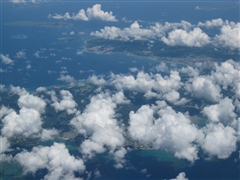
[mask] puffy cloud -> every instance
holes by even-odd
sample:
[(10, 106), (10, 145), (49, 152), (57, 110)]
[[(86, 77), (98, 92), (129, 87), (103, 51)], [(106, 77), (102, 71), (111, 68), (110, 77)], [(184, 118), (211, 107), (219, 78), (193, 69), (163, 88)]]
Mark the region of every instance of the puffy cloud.
[(128, 27), (121, 29), (117, 27), (113, 26), (110, 27), (106, 26), (102, 29), (99, 31), (91, 32), (91, 35), (107, 39), (112, 39), (110, 40), (117, 39), (122, 41), (137, 40), (155, 40), (160, 38), (165, 35), (165, 32), (170, 31), (168, 30), (179, 28), (177, 27), (182, 28), (185, 30), (189, 30), (192, 26), (189, 22), (185, 21), (181, 21), (180, 23), (171, 23), (167, 22), (163, 25), (156, 22), (154, 26), (151, 26), (146, 28), (142, 28), (137, 21), (135, 21)]
[(202, 149), (208, 154), (211, 156), (215, 156), (214, 155), (218, 156), (218, 158), (223, 159), (228, 158), (231, 154), (233, 152), (236, 150), (236, 145), (237, 137), (235, 136), (236, 132), (234, 129), (228, 126), (224, 127), (221, 123), (216, 124), (218, 125), (212, 124), (208, 124), (203, 130), (206, 135), (201, 145)]
[(214, 45), (219, 46), (228, 47), (232, 49), (240, 49), (240, 43), (239, 45), (240, 39), (240, 23), (238, 22), (237, 24), (233, 23), (230, 25), (224, 25), (221, 27), (221, 31), (220, 34), (215, 36), (213, 42)]
[(43, 129), (41, 135), (41, 139), (42, 141), (46, 141), (52, 139), (53, 139), (53, 137), (58, 135), (58, 131), (54, 128), (53, 129), (47, 130), (48, 129)]
[(86, 155), (91, 158), (95, 153), (100, 153), (105, 151), (105, 146), (113, 150), (118, 146), (120, 146), (124, 143), (124, 139), (121, 128), (117, 124), (116, 118), (114, 120), (115, 113), (114, 109), (116, 108), (116, 104), (112, 100), (110, 94), (106, 93), (101, 93), (92, 97), (90, 101), (85, 110), (81, 113), (76, 114), (76, 117), (72, 119), (70, 123), (75, 126), (78, 131), (85, 136), (89, 136), (89, 139), (85, 140), (81, 145), (81, 151)]
[(2, 106), (0, 109), (0, 119), (4, 117), (4, 116), (9, 114), (10, 113), (14, 111), (13, 109), (5, 107), (6, 106)]
[(0, 155), (5, 152), (9, 151), (10, 149), (9, 150), (10, 146), (10, 143), (6, 137), (0, 136), (0, 142), (1, 146), (0, 151)]
[(65, 75), (61, 74), (59, 78), (57, 80), (66, 82), (72, 84), (76, 81), (75, 80), (74, 77), (73, 77), (69, 75)]
[(107, 83), (106, 80), (103, 79), (103, 77), (99, 77), (95, 75), (91, 76), (88, 78), (88, 80), (89, 82), (95, 85), (100, 86), (105, 85)]
[(127, 152), (125, 148), (121, 147), (121, 149), (120, 149), (115, 152), (114, 153), (114, 159), (116, 162), (117, 163), (113, 166), (117, 169), (119, 169), (124, 167), (123, 164), (124, 166), (125, 160), (124, 158)]
[(0, 54), (0, 58), (1, 58), (3, 63), (6, 64), (13, 65), (14, 64), (13, 60), (8, 57), (8, 55), (6, 55)]
[(24, 94), (26, 95), (21, 95), (19, 99), (18, 100), (18, 105), (20, 108), (24, 107), (28, 108), (32, 108), (36, 110), (41, 113), (44, 113), (45, 109), (44, 111), (46, 105), (45, 101), (38, 97), (30, 94)]
[(15, 87), (11, 85), (10, 86), (10, 92), (16, 94), (20, 96), (28, 94), (28, 92), (24, 89), (26, 88), (22, 88), (18, 86), (16, 87)]
[(218, 104), (213, 105), (209, 106), (203, 108), (202, 113), (206, 116), (207, 116), (209, 120), (215, 122), (219, 122), (219, 121), (225, 124), (229, 124), (230, 123), (236, 118), (236, 114), (234, 112), (235, 107), (234, 106), (232, 103), (232, 99), (230, 99), (227, 97), (225, 98), (220, 100)]
[(16, 58), (21, 59), (25, 59), (26, 57), (26, 52), (23, 50), (20, 51), (16, 53)]
[(58, 19), (62, 19), (67, 20), (67, 19), (80, 20), (87, 21), (96, 19), (97, 20), (106, 21), (110, 21), (114, 22), (118, 21), (111, 11), (109, 12), (104, 12), (101, 8), (101, 4), (96, 4), (91, 8), (87, 8), (87, 10), (82, 9), (76, 14), (73, 13), (72, 17), (67, 11), (64, 15), (55, 14), (53, 17), (50, 13), (48, 16), (48, 18)]
[(228, 87), (232, 87), (232, 90), (235, 91), (235, 95), (240, 98), (238, 90), (240, 75), (240, 64), (231, 60), (227, 60), (229, 61), (223, 62), (219, 65), (217, 63), (213, 64), (215, 65), (215, 71), (212, 71), (211, 76), (212, 81), (216, 83), (217, 84), (221, 85), (224, 90), (228, 90)]
[(44, 147), (40, 146), (38, 147), (34, 147), (31, 152), (29, 152), (25, 150), (14, 157), (14, 160), (20, 163), (20, 164), (23, 168), (25, 173), (29, 172), (34, 174), (37, 170), (46, 168), (48, 171), (47, 175), (45, 175), (44, 179), (46, 180), (57, 179), (72, 179), (79, 180), (82, 178), (76, 178), (74, 173), (77, 172), (81, 173), (84, 172), (85, 168), (84, 162), (80, 159), (73, 156), (69, 154), (69, 152), (65, 145), (60, 143), (54, 143), (52, 146), (48, 147)]
[(185, 173), (183, 172), (179, 173), (179, 174), (176, 178), (172, 179), (169, 180), (188, 180), (188, 178), (187, 178)]
[(221, 27), (224, 23), (224, 21), (220, 18), (216, 19), (208, 20), (204, 23), (200, 22), (199, 21), (198, 26), (204, 26), (209, 28), (212, 27)]
[(152, 146), (157, 149), (161, 149), (172, 152), (176, 157), (180, 158), (184, 158), (192, 162), (198, 159), (197, 152), (198, 154), (198, 150), (194, 142), (201, 140), (203, 137), (202, 131), (199, 130), (192, 124), (187, 116), (181, 113), (177, 113), (170, 107), (164, 107), (164, 105), (160, 103), (158, 107), (162, 109), (158, 111), (160, 118), (156, 119), (153, 117), (154, 111), (153, 109), (146, 105), (143, 105), (135, 114), (132, 110), (129, 115), (130, 120), (129, 121), (130, 125), (128, 129), (131, 137), (135, 140), (139, 141), (141, 143), (147, 144)]
[(168, 34), (168, 37), (162, 37), (162, 41), (166, 44), (170, 46), (180, 46), (197, 47), (201, 47), (206, 45), (210, 43), (210, 39), (208, 35), (205, 33), (199, 28), (195, 28), (191, 31), (187, 32), (186, 30), (178, 29), (174, 30)]
[(77, 111), (76, 106), (77, 108), (77, 104), (74, 100), (72, 95), (69, 91), (65, 90), (61, 90), (60, 93), (62, 100), (61, 99), (58, 103), (56, 96), (55, 97), (55, 93), (51, 95), (53, 96), (51, 97), (54, 102), (51, 104), (55, 109), (57, 111), (61, 111), (66, 110), (68, 114), (73, 114)]
[(136, 20), (134, 23), (132, 23), (130, 27), (124, 28), (122, 31), (121, 29), (114, 26), (111, 27), (105, 26), (104, 29), (99, 30), (101, 31), (91, 32), (90, 35), (112, 40), (116, 39), (124, 41), (135, 40), (140, 40), (155, 39), (155, 35), (152, 30), (148, 29), (142, 29)]
[(35, 90), (38, 92), (46, 91), (47, 89), (44, 87), (39, 87)]
[(21, 135), (27, 137), (29, 137), (33, 135), (37, 135), (40, 131), (42, 129), (41, 125), (42, 125), (40, 114), (37, 110), (31, 108), (31, 109), (25, 108), (27, 107), (22, 107), (19, 112), (19, 114), (18, 114), (14, 111), (5, 116), (2, 120), (3, 123), (3, 127), (1, 131), (4, 136), (8, 137), (12, 137), (15, 135)]
[(89, 19), (98, 19), (104, 21), (117, 21), (117, 20), (111, 11), (109, 12), (105, 12), (102, 10), (101, 9), (101, 4), (96, 4), (91, 8), (87, 8), (87, 15)]
[(148, 75), (150, 74), (145, 73), (141, 71), (142, 72), (138, 72), (136, 79), (131, 75), (127, 76), (123, 75), (119, 75), (111, 74), (111, 84), (113, 84), (117, 89), (122, 90), (126, 90), (124, 89), (140, 92), (146, 92), (152, 88), (154, 83), (154, 80)]
[(184, 84), (186, 85), (185, 86), (186, 90), (192, 94), (194, 96), (198, 98), (203, 98), (210, 101), (214, 102), (218, 102), (221, 96), (220, 91), (220, 87), (212, 82), (208, 76), (197, 76), (190, 80), (191, 83)]
[(115, 94), (113, 94), (112, 99), (112, 101), (116, 103), (117, 104), (129, 104), (130, 102), (130, 100), (129, 100), (125, 97), (123, 92), (121, 91)]

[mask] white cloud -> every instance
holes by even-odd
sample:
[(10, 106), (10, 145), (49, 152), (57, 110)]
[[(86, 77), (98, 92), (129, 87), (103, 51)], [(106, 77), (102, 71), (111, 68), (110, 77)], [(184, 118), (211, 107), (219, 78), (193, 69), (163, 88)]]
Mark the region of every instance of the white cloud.
[(98, 86), (102, 86), (107, 84), (106, 79), (105, 81), (103, 77), (99, 77), (95, 75), (93, 75), (89, 77), (88, 80), (89, 82), (93, 84)]
[(207, 106), (203, 108), (202, 112), (210, 121), (215, 122), (220, 122), (226, 124), (230, 124), (236, 118), (236, 114), (234, 112), (235, 107), (234, 106), (232, 103), (232, 99), (230, 99), (227, 97), (225, 98), (220, 100), (218, 104)]
[(192, 94), (194, 96), (198, 98), (203, 98), (210, 101), (214, 102), (218, 102), (221, 96), (220, 91), (220, 87), (212, 82), (208, 76), (198, 76), (189, 80), (190, 83), (186, 83), (185, 86), (186, 90)]
[(153, 147), (157, 149), (161, 149), (172, 152), (177, 157), (186, 159), (192, 162), (198, 159), (198, 149), (194, 142), (196, 142), (203, 138), (203, 133), (199, 130), (192, 124), (187, 116), (179, 112), (177, 113), (170, 107), (165, 107), (160, 104), (158, 113), (161, 118), (155, 119), (153, 116), (155, 107), (153, 109), (146, 105), (143, 105), (135, 114), (132, 110), (129, 115), (130, 120), (129, 121), (130, 125), (128, 129), (130, 134), (133, 139), (138, 141), (141, 143), (149, 145), (153, 145)]
[(0, 151), (0, 155), (5, 152), (9, 151), (10, 149), (10, 143), (6, 137), (0, 136), (0, 142), (1, 146)]
[(230, 49), (235, 49), (239, 50), (240, 48), (240, 24), (239, 22), (233, 25), (224, 25), (221, 27), (221, 31), (220, 34), (215, 36), (213, 42), (214, 45), (218, 47), (218, 46), (227, 47), (232, 48)]
[(53, 129), (47, 130), (48, 129), (43, 129), (41, 135), (41, 140), (44, 141), (50, 140), (54, 138), (53, 137), (58, 135), (58, 131), (54, 128)]
[(103, 147), (107, 147), (113, 151), (117, 146), (121, 146), (124, 142), (124, 137), (123, 137), (121, 128), (117, 124), (117, 120), (113, 117), (115, 117), (115, 113), (114, 109), (116, 108), (116, 104), (113, 102), (111, 97), (109, 93), (101, 93), (91, 98), (90, 102), (82, 113), (77, 113), (75, 118), (72, 119), (70, 124), (74, 125), (77, 130), (86, 137), (90, 137), (81, 144), (81, 151), (90, 158), (96, 153), (101, 153), (107, 150)]
[(87, 10), (81, 9), (75, 16), (74, 12), (72, 16), (67, 12), (63, 15), (56, 14), (52, 16), (50, 13), (47, 18), (60, 19), (68, 20), (66, 19), (81, 20), (85, 21), (94, 20), (109, 21), (114, 22), (118, 21), (111, 11), (109, 12), (104, 12), (101, 8), (101, 4), (96, 4), (91, 8), (87, 8)]
[(73, 77), (69, 75), (65, 75), (61, 74), (59, 78), (56, 80), (63, 81), (68, 83), (72, 83), (71, 84), (75, 82), (75, 81), (74, 77)]
[(13, 108), (8, 108), (3, 105), (2, 107), (1, 105), (0, 112), (0, 119), (1, 119), (6, 115), (7, 115), (15, 110), (11, 109)]
[(72, 114), (76, 113), (77, 109), (76, 110), (77, 104), (74, 100), (72, 95), (69, 91), (65, 90), (61, 90), (60, 93), (62, 100), (59, 101), (59, 103), (55, 95), (56, 94), (52, 94), (52, 97), (51, 97), (54, 102), (51, 104), (55, 109), (57, 112), (60, 111), (66, 110), (68, 114)]
[(123, 92), (121, 91), (120, 91), (117, 93), (112, 95), (112, 101), (116, 103), (117, 104), (129, 104), (130, 102), (130, 100), (129, 100), (125, 97)]
[(18, 105), (20, 108), (24, 107), (28, 108), (32, 108), (36, 110), (41, 113), (44, 113), (46, 104), (46, 102), (40, 98), (36, 96), (32, 95), (28, 93), (29, 94), (21, 95), (18, 100)]
[(236, 132), (234, 129), (228, 126), (224, 127), (221, 123), (216, 124), (218, 125), (212, 124), (208, 124), (203, 130), (206, 135), (201, 145), (202, 149), (208, 154), (211, 156), (215, 156), (214, 155), (218, 156), (218, 158), (223, 159), (228, 158), (231, 154), (233, 152), (236, 150), (236, 145), (237, 137), (235, 136)]
[(26, 88), (22, 88), (18, 86), (17, 87), (10, 85), (10, 92), (16, 94), (20, 96), (28, 94), (28, 92), (24, 89)]
[(6, 55), (0, 54), (0, 58), (1, 58), (3, 63), (6, 64), (13, 65), (14, 63), (12, 59), (10, 59), (8, 55)]
[(16, 58), (21, 59), (25, 59), (26, 57), (26, 52), (24, 50), (20, 50), (20, 51), (16, 53)]
[(204, 23), (200, 22), (198, 24), (199, 28), (200, 26), (204, 26), (209, 28), (212, 27), (219, 27), (223, 26), (224, 22), (221, 18), (216, 19), (208, 20)]
[(35, 90), (38, 92), (46, 91), (47, 89), (44, 87), (39, 87)]
[(120, 149), (115, 152), (114, 152), (113, 156), (114, 154), (114, 159), (116, 162), (117, 163), (113, 166), (117, 169), (123, 168), (126, 160), (124, 158), (127, 152), (125, 148), (121, 147)]
[(187, 178), (185, 173), (183, 172), (179, 173), (179, 174), (176, 178), (172, 179), (169, 180), (188, 180), (188, 178)]
[(23, 168), (25, 173), (29, 172), (34, 174), (37, 170), (46, 168), (48, 172), (45, 176), (44, 178), (45, 180), (60, 179), (68, 179), (81, 180), (81, 178), (76, 178), (74, 173), (77, 172), (81, 173), (85, 171), (85, 167), (84, 162), (80, 159), (73, 156), (69, 154), (69, 152), (65, 145), (60, 143), (54, 143), (52, 146), (48, 147), (38, 146), (40, 147), (34, 147), (31, 152), (27, 152), (25, 149), (23, 152), (19, 153), (14, 157), (15, 161), (19, 162), (20, 164)]
[(162, 37), (162, 41), (166, 44), (170, 46), (180, 46), (197, 47), (201, 47), (206, 45), (210, 43), (210, 37), (199, 28), (194, 28), (193, 30), (188, 32), (188, 31), (180, 29), (176, 29), (172, 31), (169, 33), (167, 39), (166, 37)]
[(5, 116), (2, 120), (3, 123), (3, 127), (1, 131), (3, 135), (10, 138), (16, 135), (21, 135), (27, 137), (29, 137), (33, 135), (37, 135), (40, 131), (42, 129), (41, 125), (42, 125), (40, 114), (37, 110), (31, 108), (31, 109), (25, 108), (27, 107), (22, 107), (19, 112), (19, 114), (18, 114), (14, 111)]

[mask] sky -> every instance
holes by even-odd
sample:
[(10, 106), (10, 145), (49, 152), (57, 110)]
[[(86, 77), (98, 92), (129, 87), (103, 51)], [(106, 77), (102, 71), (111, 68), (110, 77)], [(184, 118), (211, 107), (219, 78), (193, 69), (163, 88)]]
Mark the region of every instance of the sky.
[[(239, 42), (240, 38), (239, 7), (239, 1), (224, 2), (220, 1), (213, 2), (183, 1), (165, 2), (95, 1), (61, 2), (13, 0), (1, 2), (1, 50), (0, 54), (1, 64), (1, 99), (0, 116), (1, 120), (0, 151), (2, 177), (11, 179), (21, 175), (22, 179), (32, 178), (49, 180), (54, 179), (165, 179), (238, 179), (239, 149), (240, 134), (239, 130), (240, 120), (240, 83)], [(136, 163), (138, 155), (134, 154), (137, 150), (132, 145), (142, 147), (144, 152), (151, 150), (161, 153), (167, 153), (170, 158), (165, 162), (170, 162), (171, 158), (184, 164), (184, 168), (165, 165), (159, 160), (152, 160), (155, 164), (151, 166), (149, 162), (153, 156), (148, 156), (149, 160), (140, 160)], [(143, 52), (146, 56), (137, 56), (135, 48), (114, 52), (118, 43), (128, 46), (135, 43), (145, 48)], [(21, 168), (14, 176), (9, 175), (6, 167), (12, 165)], [(74, 138), (66, 140), (64, 136), (63, 124), (74, 134)], [(88, 40), (101, 40), (101, 46), (86, 48)], [(53, 23), (66, 23), (67, 27), (48, 27)], [(232, 169), (227, 173), (221, 164), (226, 164)], [(81, 138), (79, 145), (73, 145), (76, 136)], [(163, 53), (165, 56), (154, 56), (153, 52)], [(33, 22), (45, 22), (44, 26), (33, 24)], [(16, 24), (30, 21), (31, 25)], [(29, 141), (29, 146), (21, 145)], [(106, 172), (105, 168), (115, 173)], [(190, 54), (180, 54), (184, 51)], [(204, 168), (211, 166), (211, 170)], [(102, 156), (108, 159), (101, 160)], [(178, 54), (172, 55), (177, 50)], [(164, 173), (165, 166), (168, 170)]]

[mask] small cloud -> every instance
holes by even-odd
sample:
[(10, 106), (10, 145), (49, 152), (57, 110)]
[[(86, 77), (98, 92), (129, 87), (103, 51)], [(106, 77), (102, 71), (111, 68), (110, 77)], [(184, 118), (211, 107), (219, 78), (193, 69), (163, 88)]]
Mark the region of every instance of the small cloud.
[(0, 54), (0, 58), (1, 58), (3, 63), (5, 64), (12, 65), (14, 64), (13, 60), (8, 57), (10, 56), (6, 55)]

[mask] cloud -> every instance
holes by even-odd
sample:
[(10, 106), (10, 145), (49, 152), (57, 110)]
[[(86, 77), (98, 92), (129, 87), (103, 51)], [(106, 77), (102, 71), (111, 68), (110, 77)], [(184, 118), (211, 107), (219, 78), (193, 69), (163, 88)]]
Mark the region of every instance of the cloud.
[(58, 135), (58, 131), (54, 128), (53, 129), (47, 130), (48, 129), (43, 129), (41, 135), (41, 140), (44, 141), (50, 140), (54, 138), (53, 137)]
[(118, 21), (111, 11), (109, 12), (104, 12), (101, 8), (101, 4), (96, 4), (91, 8), (87, 8), (87, 10), (81, 9), (75, 16), (74, 12), (72, 16), (67, 12), (63, 15), (55, 14), (53, 17), (50, 13), (48, 16), (48, 18), (58, 19), (62, 19), (67, 20), (67, 19), (80, 20), (87, 21), (92, 20), (96, 20), (107, 21), (114, 22)]
[(102, 86), (107, 84), (106, 80), (103, 79), (103, 77), (99, 77), (95, 75), (93, 75), (89, 77), (88, 80), (89, 82), (93, 84), (98, 86)]
[(10, 143), (6, 137), (0, 136), (0, 140), (1, 146), (0, 151), (0, 155), (5, 152), (8, 152), (10, 149)]
[(16, 58), (19, 59), (25, 59), (26, 57), (26, 52), (24, 50), (20, 50), (20, 51), (16, 53)]
[(234, 129), (228, 126), (224, 127), (221, 123), (218, 123), (217, 125), (210, 123), (212, 124), (208, 124), (203, 130), (206, 135), (201, 145), (202, 149), (210, 156), (216, 156), (221, 159), (225, 159), (229, 157), (233, 151), (234, 152), (236, 149), (236, 145), (237, 137), (235, 136), (236, 132)]
[(70, 124), (72, 124), (77, 129), (79, 133), (84, 135), (84, 136), (89, 138), (84, 141), (81, 145), (81, 152), (90, 158), (96, 153), (101, 153), (105, 151), (105, 147), (109, 148), (109, 149), (113, 150), (117, 147), (123, 145), (124, 141), (124, 137), (123, 137), (121, 128), (118, 126), (117, 121), (114, 117), (115, 117), (115, 111), (116, 105), (113, 101), (109, 93), (101, 93), (92, 97), (90, 100), (90, 102), (86, 107), (82, 113), (77, 113), (75, 117), (71, 120)]
[(72, 84), (76, 81), (75, 80), (74, 77), (73, 77), (69, 75), (65, 75), (61, 74), (59, 78), (57, 80), (66, 82)]
[(199, 22), (197, 26), (201, 27), (202, 26), (209, 28), (214, 27), (219, 27), (223, 26), (224, 22), (221, 18), (217, 18), (219, 19), (214, 19), (205, 21), (205, 23)]
[(239, 50), (240, 48), (240, 43), (239, 45), (240, 39), (240, 24), (238, 21), (238, 23), (230, 25), (224, 25), (221, 27), (220, 34), (215, 36), (213, 42), (214, 45), (218, 47), (228, 47), (232, 49), (236, 49)]
[(36, 92), (40, 92), (48, 90), (44, 87), (38, 87), (36, 90)]
[(0, 58), (1, 58), (3, 63), (5, 64), (12, 65), (14, 64), (14, 61), (7, 56), (9, 55), (6, 55), (0, 54)]
[(10, 85), (10, 92), (14, 94), (16, 94), (20, 96), (28, 94), (28, 92), (24, 89), (26, 88), (22, 88), (18, 86), (16, 87), (12, 85)]
[(116, 169), (120, 169), (123, 168), (126, 160), (124, 158), (127, 152), (125, 148), (121, 147), (120, 149), (115, 152), (114, 153), (114, 159), (116, 163), (114, 166)]
[(177, 114), (171, 107), (163, 105), (161, 102), (157, 108), (161, 109), (157, 112), (160, 117), (156, 120), (153, 115), (156, 108), (152, 108), (148, 105), (144, 105), (138, 109), (135, 114), (132, 110), (129, 115), (129, 123), (130, 125), (128, 129), (131, 137), (141, 143), (148, 145), (152, 145), (156, 149), (162, 149), (174, 153), (175, 156), (179, 158), (183, 158), (193, 162), (198, 158), (198, 149), (195, 143), (200, 140), (203, 136), (202, 132), (195, 127), (190, 121), (187, 115), (185, 115), (179, 112)]
[(81, 173), (85, 171), (85, 167), (84, 163), (81, 159), (73, 157), (75, 156), (70, 155), (68, 150), (64, 144), (60, 143), (54, 143), (52, 146), (48, 147), (41, 146), (35, 147), (29, 152), (25, 150), (22, 152), (17, 154), (14, 158), (14, 160), (20, 163), (24, 170), (24, 174), (29, 172), (34, 174), (37, 170), (46, 168), (48, 172), (44, 177), (45, 180), (58, 179), (68, 179), (81, 180), (81, 178), (76, 178), (75, 176), (75, 172), (77, 172)]
[(76, 113), (77, 109), (76, 110), (77, 104), (74, 100), (72, 95), (69, 91), (65, 90), (61, 90), (60, 93), (62, 100), (61, 100), (58, 102), (57, 98), (54, 92), (51, 96), (53, 97), (51, 97), (54, 102), (51, 104), (57, 112), (60, 111), (66, 110), (68, 114), (72, 114)]
[(24, 94), (26, 95), (21, 95), (18, 100), (18, 105), (20, 108), (24, 107), (28, 108), (32, 108), (36, 110), (41, 113), (44, 113), (46, 104), (46, 102), (40, 98), (36, 96), (29, 94)]
[(215, 84), (211, 81), (209, 76), (198, 76), (189, 80), (189, 81), (190, 82), (185, 84), (185, 89), (195, 97), (199, 98), (203, 98), (206, 100), (208, 100), (214, 102), (218, 102), (221, 96), (220, 92), (220, 88), (219, 86)]
[(16, 135), (25, 136), (25, 137), (29, 137), (33, 135), (37, 135), (40, 131), (42, 129), (41, 125), (42, 125), (40, 114), (37, 110), (31, 108), (31, 109), (25, 108), (27, 107), (22, 107), (19, 112), (19, 114), (18, 114), (14, 111), (5, 116), (2, 120), (3, 124), (3, 127), (1, 131), (3, 135), (10, 138)]
[(162, 37), (162, 41), (166, 44), (170, 46), (179, 46), (198, 47), (202, 47), (210, 43), (210, 37), (199, 28), (194, 28), (193, 30), (188, 32), (185, 30), (180, 29), (176, 29), (172, 31), (169, 33), (167, 39), (164, 35), (164, 37)]
[(185, 173), (183, 172), (179, 173), (179, 175), (175, 178), (169, 180), (188, 180), (188, 178), (187, 178)]
[(6, 115), (7, 115), (15, 110), (11, 109), (13, 108), (8, 108), (3, 105), (2, 107), (1, 105), (0, 112), (0, 119), (1, 119)]
[(227, 97), (225, 98), (220, 100), (218, 104), (207, 106), (203, 108), (202, 112), (210, 121), (215, 122), (220, 122), (226, 124), (230, 124), (236, 118), (236, 114), (234, 112), (235, 107), (234, 106), (232, 103), (232, 99), (230, 99)]

